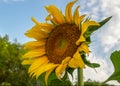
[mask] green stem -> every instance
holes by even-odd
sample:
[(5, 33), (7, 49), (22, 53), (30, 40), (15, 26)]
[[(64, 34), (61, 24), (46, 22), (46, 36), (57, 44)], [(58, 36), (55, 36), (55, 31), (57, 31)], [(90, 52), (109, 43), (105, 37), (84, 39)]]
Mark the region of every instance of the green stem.
[(83, 69), (79, 68), (77, 69), (78, 71), (77, 70), (78, 76), (78, 86), (84, 86), (83, 77)]

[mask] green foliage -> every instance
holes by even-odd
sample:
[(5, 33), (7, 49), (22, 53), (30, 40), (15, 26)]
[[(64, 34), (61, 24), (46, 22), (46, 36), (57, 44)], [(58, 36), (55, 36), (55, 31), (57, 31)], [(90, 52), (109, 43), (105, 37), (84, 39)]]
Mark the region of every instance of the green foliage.
[(110, 17), (109, 17), (105, 19), (100, 22), (99, 21), (100, 26), (92, 26), (88, 27), (88, 28), (85, 34), (84, 33), (85, 38), (91, 37), (90, 36), (93, 32), (97, 30), (110, 20), (112, 17), (111, 15)]
[[(48, 85), (50, 85), (52, 80), (58, 79), (57, 78), (55, 72), (52, 72), (49, 76), (47, 81), (48, 83)], [(40, 84), (43, 86), (45, 86), (46, 85), (45, 80), (45, 74), (47, 73), (44, 73), (40, 75), (38, 79), (40, 80)]]
[(113, 73), (105, 82), (112, 80), (115, 80), (119, 82), (120, 84), (120, 51), (116, 51), (112, 53), (110, 57), (111, 60), (113, 64), (114, 68), (114, 72)]
[(105, 19), (100, 22), (99, 21), (100, 26), (92, 26), (88, 27), (87, 31), (85, 32), (84, 37), (85, 37), (87, 42), (90, 43), (91, 41), (90, 37), (93, 32), (97, 30), (110, 20), (112, 17), (111, 15), (110, 17), (109, 17)]
[[(101, 82), (89, 79), (88, 80), (84, 82), (84, 86), (113, 86), (115, 85), (108, 84)], [(76, 84), (73, 86), (77, 86), (77, 82)]]
[(51, 81), (50, 83), (51, 84), (47, 86), (72, 86), (70, 81), (68, 80), (63, 80), (55, 79)]
[[(61, 80), (58, 79), (55, 73), (55, 71), (54, 71), (49, 75), (48, 80), (48, 84), (47, 82), (48, 86), (71, 86), (71, 82), (68, 80), (68, 75), (67, 70)], [(45, 73), (43, 73), (43, 74), (38, 77), (40, 78), (38, 78), (41, 86), (45, 86), (46, 85), (45, 80), (44, 76), (45, 78)]]
[(111, 85), (100, 82), (96, 81), (91, 81), (93, 80), (89, 79), (84, 83), (84, 86), (113, 86), (115, 85)]
[(75, 69), (76, 68), (72, 68), (68, 67), (66, 70), (72, 77), (73, 79), (73, 73)]
[(15, 41), (14, 43), (9, 42), (9, 38), (7, 35), (3, 37), (0, 36), (0, 86), (2, 85), (3, 86), (28, 86), (32, 85), (32, 83), (36, 83), (36, 80), (34, 80), (30, 79), (26, 69), (26, 67), (22, 66), (21, 63), (21, 58), (24, 52), (25, 52), (23, 48), (20, 44)]
[(84, 56), (84, 52), (81, 56), (84, 62), (88, 67), (95, 68), (99, 67), (101, 66), (97, 63), (91, 63), (88, 59), (87, 61), (85, 54)]

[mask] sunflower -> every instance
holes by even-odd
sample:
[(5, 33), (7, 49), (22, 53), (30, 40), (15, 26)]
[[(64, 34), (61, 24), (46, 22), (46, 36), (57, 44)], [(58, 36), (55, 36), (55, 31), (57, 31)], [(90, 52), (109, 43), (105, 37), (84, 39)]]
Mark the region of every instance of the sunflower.
[(41, 74), (45, 72), (45, 80), (47, 84), (47, 79), (49, 75), (50, 75), (52, 71), (55, 71), (57, 78), (59, 79), (61, 78), (61, 74), (64, 72), (67, 67), (76, 68), (80, 67), (81, 68), (85, 68), (85, 66), (84, 62), (81, 57), (80, 52), (84, 52), (85, 54), (89, 54), (90, 50), (89, 52), (88, 44), (86, 43), (86, 39), (84, 36), (84, 34), (87, 30), (89, 26), (99, 25), (97, 22), (89, 20), (85, 20), (85, 16), (87, 15), (80, 15), (78, 10), (80, 6), (77, 6), (74, 12), (74, 14), (72, 14), (72, 9), (73, 5), (77, 2), (77, 0), (73, 0), (75, 1), (70, 2), (66, 5), (65, 14), (64, 16), (62, 13), (57, 7), (53, 5), (45, 6), (45, 8), (49, 14), (48, 15), (46, 18), (46, 22), (45, 23), (41, 23), (36, 20), (37, 19), (32, 18), (32, 21), (36, 24), (32, 28), (25, 33), (26, 36), (30, 38), (34, 38), (36, 40), (28, 42), (24, 44), (24, 47), (30, 50), (25, 54), (23, 55), (23, 59), (24, 59), (22, 63), (24, 65), (30, 65), (28, 72), (30, 75), (30, 76), (38, 78)]

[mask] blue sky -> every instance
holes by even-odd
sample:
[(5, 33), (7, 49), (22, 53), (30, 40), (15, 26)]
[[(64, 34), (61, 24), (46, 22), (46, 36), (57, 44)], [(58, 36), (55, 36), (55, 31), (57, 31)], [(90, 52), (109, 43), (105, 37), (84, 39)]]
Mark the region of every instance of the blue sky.
[[(91, 61), (97, 62), (101, 64), (101, 67), (97, 69), (97, 74), (94, 70), (87, 67), (84, 71), (85, 71), (85, 79), (91, 78), (93, 80), (103, 81), (103, 80), (107, 79), (109, 75), (113, 72), (113, 68), (112, 64), (109, 59), (110, 53), (116, 50), (120, 50), (120, 7), (120, 0), (79, 0), (75, 5), (73, 8), (73, 10), (75, 9), (76, 5), (80, 5), (80, 13), (83, 14), (87, 14), (89, 15), (94, 19), (98, 21), (102, 21), (101, 20), (110, 16), (113, 16), (111, 20), (99, 30), (94, 33), (92, 37), (92, 44), (90, 44), (90, 48), (92, 52), (89, 56), (88, 59)], [(12, 41), (16, 38), (19, 43), (24, 43), (31, 39), (28, 38), (24, 36), (24, 33), (34, 25), (35, 24), (31, 21), (31, 17), (35, 17), (38, 21), (42, 22), (46, 22), (44, 20), (47, 15), (47, 13), (44, 7), (44, 6), (52, 4), (56, 5), (64, 14), (64, 9), (67, 3), (73, 0), (0, 0), (0, 35), (3, 36), (6, 34), (8, 34), (10, 39), (10, 41)], [(118, 83), (114, 82), (110, 82), (116, 84), (118, 85)]]
[(1, 0), (0, 3), (0, 33), (3, 37), (6, 34), (8, 34), (10, 38), (11, 41), (13, 41), (13, 39), (17, 38), (18, 42), (24, 43), (27, 39), (28, 38), (24, 37), (24, 34), (26, 30), (30, 29), (33, 25), (32, 21), (31, 20), (32, 15), (34, 17), (41, 22), (44, 22), (45, 16), (47, 16), (47, 13), (44, 7), (45, 6), (51, 4), (55, 4), (62, 9), (64, 8), (66, 3), (68, 2), (63, 0), (65, 2), (60, 3), (60, 0), (45, 0), (47, 1), (41, 0), (24, 0), (26, 1), (20, 0), (16, 1), (10, 0)]

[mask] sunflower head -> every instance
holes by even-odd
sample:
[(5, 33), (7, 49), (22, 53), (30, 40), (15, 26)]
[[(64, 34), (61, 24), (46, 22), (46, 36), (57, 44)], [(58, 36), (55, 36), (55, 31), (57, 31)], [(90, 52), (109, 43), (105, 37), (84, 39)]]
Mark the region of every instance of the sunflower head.
[(47, 84), (47, 79), (49, 75), (50, 75), (52, 71), (55, 71), (57, 77), (60, 79), (60, 77), (63, 72), (67, 67), (76, 68), (80, 67), (81, 68), (85, 68), (85, 65), (83, 60), (82, 60), (80, 52), (82, 52), (85, 54), (89, 54), (89, 50), (88, 45), (86, 39), (84, 35), (87, 30), (89, 26), (99, 25), (97, 22), (88, 20), (85, 20), (85, 15), (80, 15), (78, 10), (80, 6), (77, 6), (74, 12), (74, 14), (72, 14), (72, 9), (73, 5), (78, 1), (76, 0), (73, 1), (68, 3), (65, 10), (65, 15), (63, 15), (61, 11), (55, 6), (54, 5), (50, 5), (45, 7), (48, 13), (49, 13), (47, 17), (46, 16), (46, 21), (45, 23), (41, 23), (36, 20), (37, 19), (32, 18), (32, 20), (35, 24), (35, 26), (31, 27), (33, 28), (29, 30), (24, 34), (28, 37), (36, 39), (34, 40), (36, 41), (31, 41), (24, 44), (25, 48), (30, 50), (23, 56), (24, 62), (23, 60), (22, 64), (29, 64), (30, 66), (28, 71), (32, 77), (36, 76), (37, 79), (42, 73), (46, 72), (45, 76), (45, 80)]

